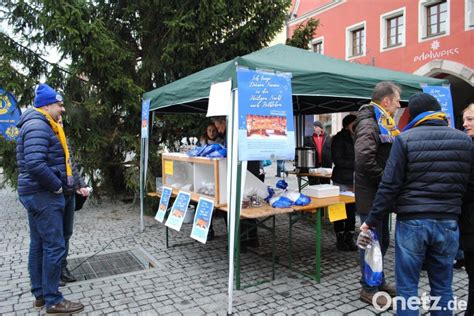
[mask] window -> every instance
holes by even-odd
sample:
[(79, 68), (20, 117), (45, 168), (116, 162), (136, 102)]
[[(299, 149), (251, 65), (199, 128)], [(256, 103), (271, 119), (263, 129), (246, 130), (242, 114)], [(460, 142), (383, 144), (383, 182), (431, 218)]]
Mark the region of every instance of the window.
[(313, 52), (320, 54), (322, 54), (323, 50), (323, 43), (321, 42), (316, 42), (312, 44)]
[(426, 33), (428, 37), (437, 35), (442, 34), (446, 32), (447, 14), (447, 5), (446, 1), (443, 1), (426, 7), (427, 21), (427, 31)]
[(435, 38), (449, 35), (450, 29), (450, 0), (419, 0), (419, 41), (431, 40)]
[(309, 47), (313, 52), (320, 54), (324, 54), (324, 36), (322, 36), (311, 40)]
[(351, 56), (359, 56), (364, 54), (364, 50), (365, 32), (364, 28), (360, 28), (352, 31), (351, 32), (352, 43)]
[(346, 27), (346, 60), (349, 60), (353, 58), (358, 58), (366, 55), (366, 38), (367, 37), (366, 30), (366, 22), (365, 21)]
[(405, 45), (405, 31), (406, 27), (405, 23), (405, 13), (406, 9), (407, 8), (403, 7), (381, 15), (380, 24), (380, 32), (381, 36), (380, 47), (380, 52), (406, 46)]
[(402, 44), (402, 40), (404, 25), (404, 19), (403, 15), (400, 15), (387, 19), (386, 24), (386, 28), (387, 26), (386, 32), (387, 36), (386, 37), (387, 42), (386, 43), (386, 47), (390, 47), (397, 46)]
[(474, 0), (466, 0), (465, 3), (465, 28), (466, 30), (473, 29), (474, 29)]

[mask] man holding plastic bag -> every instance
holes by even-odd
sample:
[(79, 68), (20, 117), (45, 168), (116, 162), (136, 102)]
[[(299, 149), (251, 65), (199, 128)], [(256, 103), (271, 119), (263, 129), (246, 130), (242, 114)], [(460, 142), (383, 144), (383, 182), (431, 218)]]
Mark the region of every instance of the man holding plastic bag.
[(395, 256), (395, 271), (397, 294), (401, 299), (397, 300), (397, 315), (419, 315), (419, 306), (413, 308), (412, 304), (404, 304), (412, 297), (418, 298), (418, 286), (420, 274), (423, 263), (427, 270), (431, 289), (430, 296), (439, 298), (438, 307), (447, 311), (453, 298), (452, 286), (453, 268), (453, 261), (458, 248), (459, 231), (457, 222), (461, 209), (462, 196), (466, 189), (470, 170), (470, 138), (460, 131), (448, 127), (446, 116), (435, 98), (425, 93), (417, 93), (410, 98), (408, 108), (411, 121), (400, 135), (394, 141), (381, 183), (376, 194), (372, 209), (361, 228), (361, 234), (367, 234), (370, 228), (375, 226), (393, 209), (397, 215), (395, 238), (396, 245)]

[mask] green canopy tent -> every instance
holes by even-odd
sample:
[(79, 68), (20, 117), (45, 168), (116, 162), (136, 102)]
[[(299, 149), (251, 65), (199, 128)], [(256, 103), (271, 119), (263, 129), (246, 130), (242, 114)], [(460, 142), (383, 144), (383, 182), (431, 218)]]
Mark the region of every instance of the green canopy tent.
[[(344, 61), (285, 45), (275, 45), (203, 70), (144, 94), (143, 98), (150, 101), (149, 112), (160, 113), (206, 113), (211, 84), (231, 79), (233, 87), (232, 107), (228, 119), (228, 183), (228, 201), (230, 234), (229, 249), (234, 249), (235, 230), (240, 211), (240, 195), (242, 171), (246, 165), (237, 161), (237, 126), (235, 118), (237, 114), (236, 99), (236, 66), (254, 69), (288, 73), (292, 73), (292, 89), (294, 113), (297, 117), (296, 129), (302, 131), (301, 115), (309, 114), (354, 111), (371, 98), (373, 88), (380, 81), (390, 80), (400, 85), (402, 89), (401, 99), (406, 102), (409, 96), (420, 91), (422, 85), (439, 85), (446, 82), (442, 80), (424, 77)], [(141, 205), (141, 228), (143, 231), (143, 204), (147, 162), (148, 142), (142, 140), (140, 175)], [(232, 314), (233, 266), (233, 251), (229, 251), (229, 304), (228, 313)]]
[(316, 114), (357, 110), (362, 104), (371, 98), (373, 87), (380, 81), (389, 80), (395, 82), (402, 87), (402, 101), (406, 102), (409, 96), (421, 90), (420, 85), (439, 85), (445, 82), (444, 80), (418, 76), (351, 62), (344, 61), (301, 49), (279, 44), (234, 59), (203, 70), (144, 94), (144, 99), (150, 99), (150, 110), (158, 113), (189, 112), (206, 113), (210, 88), (213, 83), (220, 82), (235, 78), (236, 64), (253, 69), (258, 69), (292, 73), (292, 85), (293, 101), (295, 114)]

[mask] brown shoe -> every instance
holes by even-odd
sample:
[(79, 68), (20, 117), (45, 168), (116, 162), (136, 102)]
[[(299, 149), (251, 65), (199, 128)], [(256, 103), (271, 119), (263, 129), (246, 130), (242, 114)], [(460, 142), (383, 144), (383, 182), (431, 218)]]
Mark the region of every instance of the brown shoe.
[[(372, 306), (374, 306), (373, 297), (374, 299), (375, 294), (380, 292), (378, 292), (372, 293), (364, 289), (362, 289), (360, 293), (360, 300), (371, 305)], [(391, 302), (388, 302), (387, 295), (387, 294), (383, 295), (377, 295), (376, 300), (377, 307), (383, 308), (385, 307), (390, 308)]]
[(50, 315), (56, 315), (71, 314), (80, 312), (84, 310), (84, 305), (78, 302), (73, 302), (66, 300), (65, 300), (60, 303), (54, 305), (48, 308), (47, 307), (46, 313)]
[(394, 285), (389, 283), (385, 283), (384, 285), (378, 287), (379, 291), (383, 291), (388, 293), (391, 297), (395, 297), (396, 295), (396, 289)]
[(36, 298), (35, 299), (34, 304), (34, 308), (38, 309), (42, 309), (42, 308), (45, 304), (44, 298), (41, 296)]

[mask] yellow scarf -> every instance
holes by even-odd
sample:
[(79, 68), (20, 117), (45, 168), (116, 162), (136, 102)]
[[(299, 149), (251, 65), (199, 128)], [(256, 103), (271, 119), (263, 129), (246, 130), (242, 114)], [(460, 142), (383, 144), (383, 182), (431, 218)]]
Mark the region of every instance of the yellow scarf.
[(72, 167), (71, 163), (70, 156), (66, 140), (66, 137), (63, 128), (45, 111), (39, 108), (35, 108), (35, 110), (39, 112), (45, 116), (49, 122), (52, 129), (58, 138), (63, 148), (65, 156), (66, 163), (67, 181), (68, 185), (72, 185), (72, 179), (73, 181), (72, 174)]
[(385, 143), (386, 142), (392, 143), (395, 137), (399, 135), (400, 131), (391, 115), (381, 106), (372, 100), (371, 105), (373, 106), (379, 128), (381, 141)]

